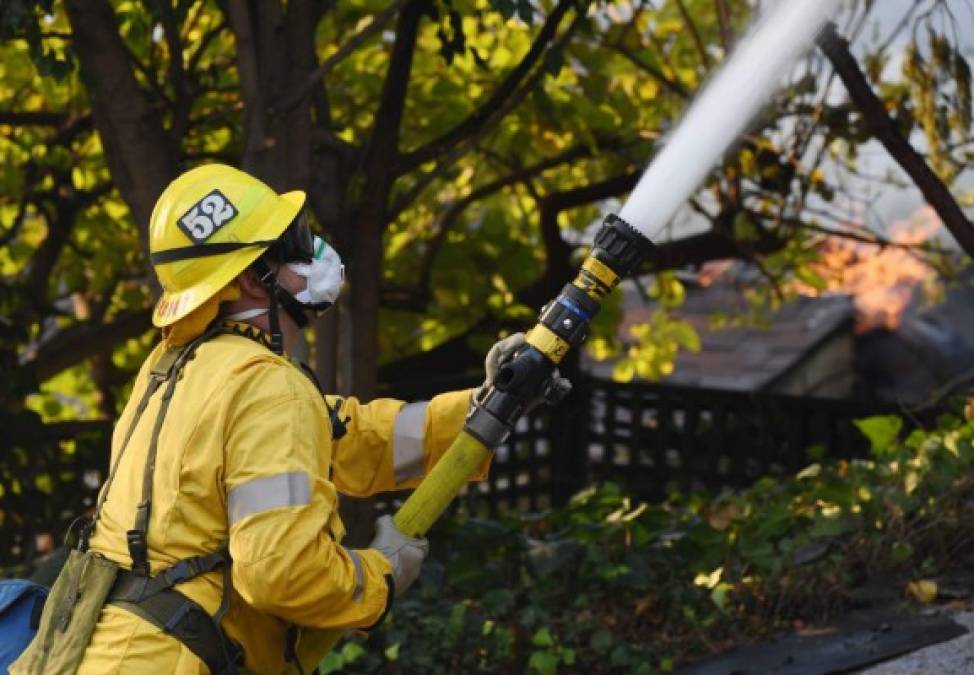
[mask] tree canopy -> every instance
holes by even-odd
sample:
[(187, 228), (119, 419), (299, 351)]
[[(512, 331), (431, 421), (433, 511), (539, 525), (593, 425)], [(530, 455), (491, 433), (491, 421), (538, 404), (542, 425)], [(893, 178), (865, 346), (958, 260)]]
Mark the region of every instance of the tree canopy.
[[(278, 189), (306, 189), (315, 223), (347, 260), (349, 284), (339, 307), (315, 326), (316, 367), (327, 387), (369, 397), (382, 379), (413, 377), (478, 362), (485, 346), (501, 332), (526, 325), (571, 275), (587, 230), (612, 200), (623, 198), (684, 108), (744, 32), (756, 4), (742, 0), (589, 1), (467, 0), (288, 0), (10, 0), (0, 17), (0, 359), (0, 416), (25, 431), (0, 442), (0, 447), (53, 438), (40, 422), (112, 417), (124, 400), (132, 375), (156, 337), (148, 322), (156, 287), (147, 260), (146, 230), (153, 203), (168, 182), (190, 166), (216, 161), (242, 166)], [(703, 227), (688, 236), (678, 229), (661, 243), (651, 293), (668, 303), (680, 302), (681, 286), (668, 271), (727, 257), (751, 261), (764, 275), (754, 301), (773, 304), (785, 299), (781, 281), (793, 277), (821, 285), (810, 265), (822, 237), (835, 234), (883, 242), (883, 232), (849, 228), (843, 205), (867, 177), (856, 162), (885, 115), (885, 134), (904, 139), (946, 194), (972, 158), (970, 65), (958, 46), (957, 2), (919, 1), (888, 31), (873, 30), (874, 1), (850, 2), (827, 49), (811, 55), (686, 208)], [(658, 373), (678, 346), (695, 340), (662, 312), (636, 335), (643, 372)], [(871, 111), (844, 94), (831, 65), (850, 52), (841, 37), (853, 40), (859, 56), (844, 64), (881, 106)], [(617, 314), (608, 309), (595, 328), (595, 349), (611, 353)]]

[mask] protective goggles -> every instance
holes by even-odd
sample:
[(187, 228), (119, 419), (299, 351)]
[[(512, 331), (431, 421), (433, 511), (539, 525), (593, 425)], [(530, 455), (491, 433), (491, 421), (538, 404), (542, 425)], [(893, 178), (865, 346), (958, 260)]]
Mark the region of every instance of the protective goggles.
[(292, 222), (283, 233), (268, 249), (264, 256), (282, 263), (311, 263), (315, 256), (315, 238), (310, 229), (306, 211), (303, 210)]

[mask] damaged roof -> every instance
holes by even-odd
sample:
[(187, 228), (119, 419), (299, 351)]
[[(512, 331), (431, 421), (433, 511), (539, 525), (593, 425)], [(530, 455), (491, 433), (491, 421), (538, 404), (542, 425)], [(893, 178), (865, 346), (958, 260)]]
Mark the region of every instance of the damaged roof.
[[(764, 313), (763, 320), (716, 330), (712, 325), (715, 314), (734, 316), (753, 312), (739, 289), (733, 284), (717, 283), (706, 287), (688, 285), (685, 304), (672, 312), (673, 316), (693, 325), (701, 339), (701, 350), (695, 353), (685, 350), (679, 351), (674, 372), (662, 382), (681, 385), (747, 391), (767, 389), (840, 331), (851, 333), (855, 312), (850, 296), (834, 295), (814, 298), (800, 297), (786, 303), (778, 310)], [(623, 285), (621, 304), (624, 315), (618, 334), (623, 343), (630, 340), (629, 329), (632, 325), (648, 321), (659, 305), (644, 299), (635, 284), (628, 282)], [(598, 362), (586, 357), (586, 367), (594, 376), (611, 377), (614, 360)]]

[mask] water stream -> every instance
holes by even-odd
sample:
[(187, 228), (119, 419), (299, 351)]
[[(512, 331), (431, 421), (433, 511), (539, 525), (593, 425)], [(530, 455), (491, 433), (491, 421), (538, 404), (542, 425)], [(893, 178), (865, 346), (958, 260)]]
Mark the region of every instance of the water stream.
[(767, 102), (795, 60), (809, 49), (818, 31), (835, 12), (841, 0), (782, 0), (761, 17), (698, 97), (665, 142), (665, 146), (648, 167), (618, 215), (649, 237), (657, 235), (704, 180), (714, 166)]

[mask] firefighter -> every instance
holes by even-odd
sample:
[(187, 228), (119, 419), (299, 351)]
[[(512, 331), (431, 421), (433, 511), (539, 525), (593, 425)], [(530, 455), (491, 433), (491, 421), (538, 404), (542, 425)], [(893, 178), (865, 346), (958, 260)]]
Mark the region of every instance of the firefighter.
[[(110, 473), (78, 548), (95, 552), (120, 567), (79, 664), (78, 673), (125, 673), (282, 672), (292, 660), (303, 629), (367, 629), (382, 620), (394, 597), (403, 593), (418, 576), (428, 543), (401, 535), (388, 517), (380, 518), (371, 547), (357, 550), (342, 546), (344, 530), (337, 508), (338, 492), (358, 497), (416, 486), (459, 432), (470, 404), (471, 391), (450, 392), (417, 404), (385, 399), (369, 403), (323, 395), (305, 366), (288, 356), (298, 352), (309, 312), (322, 310), (335, 301), (343, 278), (340, 257), (308, 229), (302, 191), (279, 195), (254, 177), (226, 165), (207, 165), (186, 172), (169, 185), (156, 204), (150, 222), (150, 256), (164, 292), (154, 310), (153, 323), (162, 329), (163, 339), (144, 363), (113, 436)], [(504, 349), (493, 349), (494, 368)], [(485, 478), (486, 467), (470, 479)]]

